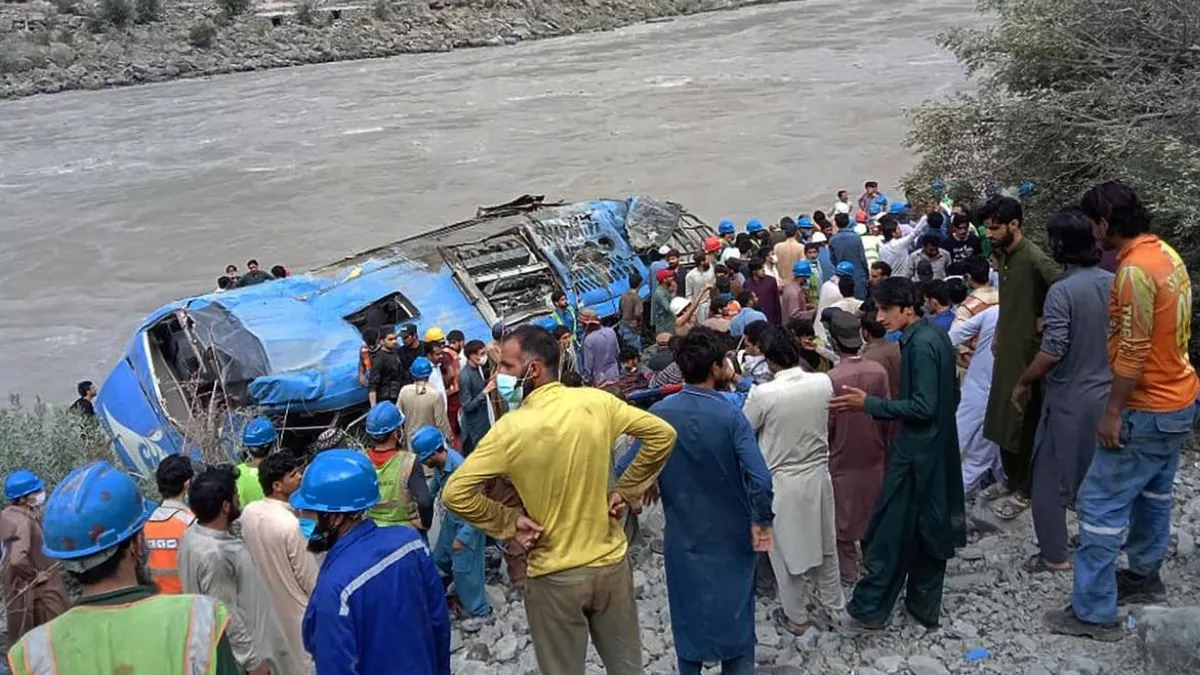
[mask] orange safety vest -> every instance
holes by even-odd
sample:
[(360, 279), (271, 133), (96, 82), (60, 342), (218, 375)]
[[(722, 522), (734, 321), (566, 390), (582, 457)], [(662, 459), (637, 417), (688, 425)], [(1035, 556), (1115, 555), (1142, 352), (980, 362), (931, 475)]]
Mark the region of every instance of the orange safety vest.
[(179, 576), (177, 556), (180, 542), (185, 530), (195, 521), (195, 516), (187, 509), (174, 506), (159, 506), (151, 515), (143, 530), (149, 552), (149, 565), (151, 575), (160, 592), (164, 594), (181, 594), (182, 586)]

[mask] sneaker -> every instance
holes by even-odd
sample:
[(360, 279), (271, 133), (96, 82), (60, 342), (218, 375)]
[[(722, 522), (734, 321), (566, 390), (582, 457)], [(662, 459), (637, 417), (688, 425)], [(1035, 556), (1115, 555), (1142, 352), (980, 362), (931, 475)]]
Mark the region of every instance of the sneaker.
[(836, 618), (833, 625), (833, 629), (837, 632), (844, 633), (854, 636), (867, 635), (877, 635), (883, 633), (888, 626), (885, 624), (873, 624), (861, 621), (857, 619), (847, 612), (844, 612)]
[(1166, 598), (1166, 589), (1158, 572), (1154, 572), (1147, 575), (1140, 575), (1128, 570), (1118, 570), (1116, 573), (1118, 605), (1137, 604), (1152, 604), (1164, 602)]
[(1044, 615), (1044, 623), (1047, 629), (1053, 633), (1078, 637), (1088, 637), (1099, 641), (1114, 642), (1122, 640), (1125, 632), (1122, 622), (1118, 621), (1110, 623), (1098, 624), (1086, 622), (1079, 618), (1072, 607), (1068, 605), (1065, 609), (1048, 612)]

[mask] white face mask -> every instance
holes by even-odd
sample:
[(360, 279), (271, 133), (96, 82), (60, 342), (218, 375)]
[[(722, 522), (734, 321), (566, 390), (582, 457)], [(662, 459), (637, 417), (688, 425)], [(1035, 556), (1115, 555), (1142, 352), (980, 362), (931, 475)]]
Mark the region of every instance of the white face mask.
[(31, 503), (34, 507), (41, 506), (45, 503), (46, 499), (46, 494), (43, 490), (35, 494), (34, 493)]

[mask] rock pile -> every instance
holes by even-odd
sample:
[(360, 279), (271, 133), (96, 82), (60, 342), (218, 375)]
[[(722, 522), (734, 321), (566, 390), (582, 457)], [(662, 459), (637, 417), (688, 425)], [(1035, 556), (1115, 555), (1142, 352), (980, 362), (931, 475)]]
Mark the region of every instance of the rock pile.
[[(778, 601), (761, 598), (756, 611), (759, 672), (776, 674), (825, 673), (837, 675), (946, 675), (950, 673), (1024, 673), (1030, 675), (1102, 675), (1200, 672), (1200, 609), (1143, 608), (1135, 611), (1134, 627), (1122, 643), (1103, 643), (1048, 634), (1042, 627), (1041, 614), (1067, 604), (1072, 578), (1070, 574), (1030, 575), (1019, 568), (1023, 558), (1035, 551), (1030, 519), (1028, 513), (990, 534), (973, 534), (971, 543), (949, 564), (942, 628), (930, 632), (898, 609), (885, 635), (853, 638), (833, 632), (812, 632), (799, 639), (776, 628), (770, 617)], [(499, 601), (504, 594), (498, 586), (490, 589), (496, 613), (492, 619), (457, 622), (454, 627), (452, 671), (461, 674), (533, 675), (537, 672), (521, 600)], [(648, 542), (661, 538), (662, 512), (656, 508), (641, 515), (641, 540), (632, 547), (644, 662), (650, 675), (676, 673), (662, 558), (652, 552)], [(1176, 516), (1180, 538), (1200, 536), (1200, 466), (1197, 455), (1188, 453), (1181, 467), (1176, 490)], [(1174, 547), (1163, 573), (1172, 605), (1200, 605), (1200, 568), (1195, 551)], [(588, 673), (603, 673), (596, 653), (589, 648)]]
[(91, 89), (315, 63), (390, 56), (403, 53), (446, 51), (456, 48), (511, 45), (526, 40), (614, 28), (656, 18), (728, 9), (780, 0), (459, 0), (361, 0), (343, 5), (327, 0), (324, 6), (308, 0), (258, 8), (229, 21), (211, 0), (200, 3), (165, 0), (160, 20), (117, 28), (98, 20), (99, 9), (84, 5), (67, 9), (72, 0), (35, 0), (18, 4), (0, 3), (0, 99), (75, 89)]

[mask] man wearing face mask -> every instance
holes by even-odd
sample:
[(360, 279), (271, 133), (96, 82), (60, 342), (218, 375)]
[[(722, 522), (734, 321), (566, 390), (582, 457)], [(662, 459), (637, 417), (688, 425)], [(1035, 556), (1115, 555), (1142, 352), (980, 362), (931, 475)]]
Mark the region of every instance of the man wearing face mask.
[(312, 656), (317, 672), (350, 675), (450, 675), (450, 623), (443, 586), (437, 570), (421, 538), (412, 527), (379, 527), (365, 517), (365, 510), (380, 502), (379, 483), (372, 465), (361, 453), (347, 449), (333, 449), (320, 453), (307, 468), (299, 489), (288, 499), (299, 514), (299, 526), (311, 552), (326, 554), (305, 613), (302, 630), (305, 648)]
[[(465, 522), (500, 540), (514, 539), (530, 553), (524, 603), (540, 671), (557, 675), (582, 675), (585, 671), (585, 647), (590, 633), (608, 674), (639, 675), (642, 671), (641, 643), (632, 573), (620, 517), (628, 506), (638, 504), (666, 461), (676, 436), (667, 423), (598, 389), (565, 387), (558, 382), (559, 348), (551, 334), (540, 327), (522, 326), (508, 334), (502, 344), (496, 387), (511, 407), (444, 485), (442, 503)], [(644, 442), (636, 458), (610, 491), (613, 443), (625, 433)], [(491, 477), (508, 475), (524, 502), (524, 511), (506, 507), (485, 496), (480, 489)]]
[(241, 538), (230, 532), (230, 527), (241, 515), (236, 488), (236, 470), (229, 466), (210, 467), (191, 480), (189, 502), (197, 521), (184, 533), (179, 550), (179, 571), (184, 591), (216, 598), (230, 610), (228, 634), (233, 652), (241, 667), (254, 675), (286, 675), (290, 657), (287, 641), (270, 601), (270, 595)]
[(10, 640), (15, 640), (30, 630), (54, 618), (67, 609), (69, 603), (66, 589), (60, 573), (52, 561), (42, 551), (43, 536), (41, 523), (42, 507), (46, 498), (44, 482), (29, 470), (15, 470), (5, 479), (4, 496), (9, 503), (0, 514), (0, 540), (4, 546), (0, 567), (0, 587), (7, 602), (7, 633)]
[(486, 348), (482, 341), (473, 340), (465, 344), (464, 351), (467, 365), (459, 371), (459, 394), (462, 402), (460, 420), (462, 448), (462, 453), (465, 457), (470, 454), (492, 425), (492, 417), (489, 404), (489, 396), (495, 389), (495, 381), (485, 374), (484, 368), (487, 362)]
[(53, 559), (82, 587), (82, 595), (71, 609), (49, 623), (29, 631), (7, 654), (8, 664), (14, 675), (38, 675), (47, 671), (75, 675), (110, 675), (117, 672), (164, 673), (164, 664), (173, 664), (181, 672), (220, 675), (243, 675), (225, 635), (230, 614), (216, 598), (193, 595), (156, 595), (147, 567), (148, 554), (142, 528), (157, 505), (143, 498), (132, 479), (101, 460), (71, 472), (56, 488), (45, 504), (44, 539), (40, 550)]

